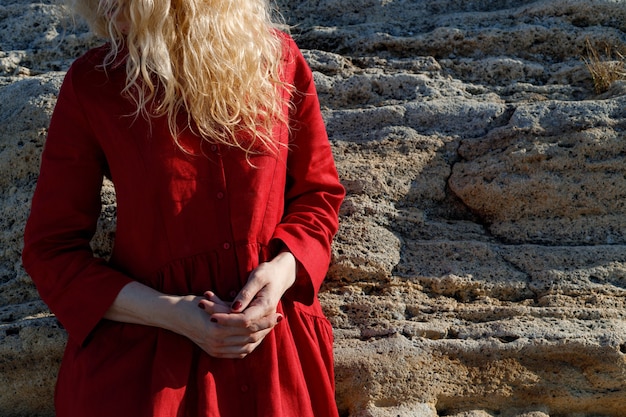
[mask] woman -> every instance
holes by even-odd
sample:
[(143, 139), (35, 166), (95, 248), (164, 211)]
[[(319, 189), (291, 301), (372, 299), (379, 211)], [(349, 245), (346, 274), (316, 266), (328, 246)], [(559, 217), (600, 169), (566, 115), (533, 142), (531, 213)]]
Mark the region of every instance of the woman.
[[(338, 180), (309, 67), (291, 38), (273, 28), (265, 0), (80, 0), (76, 4), (96, 32), (111, 41), (88, 52), (72, 65), (61, 88), (43, 153), (40, 175), (25, 233), (24, 264), (43, 298), (70, 335), (57, 382), (55, 402), (58, 416), (244, 416), (335, 417), (332, 332), (316, 297), (327, 270), (332, 236), (337, 232), (338, 210), (345, 192)], [(100, 192), (104, 175), (115, 183), (117, 203), (117, 228), (113, 252), (108, 262), (94, 257), (90, 245), (101, 207)]]

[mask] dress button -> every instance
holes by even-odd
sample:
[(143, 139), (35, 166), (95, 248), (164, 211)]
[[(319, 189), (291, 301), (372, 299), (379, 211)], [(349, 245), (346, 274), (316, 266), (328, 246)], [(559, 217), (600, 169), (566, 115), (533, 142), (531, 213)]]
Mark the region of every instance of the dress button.
[(229, 296), (230, 294), (230, 298), (235, 298), (237, 295), (237, 291), (233, 290), (231, 292), (230, 290)]
[(240, 390), (245, 393), (246, 392), (250, 389), (249, 388), (247, 385), (241, 385)]
[(226, 242), (223, 244), (223, 248), (226, 250), (230, 249), (231, 246), (230, 243)]
[(222, 192), (218, 192), (216, 195), (217, 199), (223, 199), (224, 197), (224, 193)]
[(217, 145), (213, 144), (210, 148), (212, 152), (216, 152), (218, 148)]

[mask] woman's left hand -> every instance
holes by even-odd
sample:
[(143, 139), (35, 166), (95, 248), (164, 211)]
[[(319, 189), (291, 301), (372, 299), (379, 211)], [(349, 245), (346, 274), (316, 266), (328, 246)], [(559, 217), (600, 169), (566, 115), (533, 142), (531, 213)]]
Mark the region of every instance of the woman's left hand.
[(222, 326), (247, 327), (261, 319), (276, 313), (277, 306), (284, 293), (294, 284), (296, 276), (296, 259), (290, 251), (283, 251), (270, 261), (260, 264), (250, 275), (246, 284), (232, 302), (231, 307), (232, 313), (216, 313), (211, 316)]

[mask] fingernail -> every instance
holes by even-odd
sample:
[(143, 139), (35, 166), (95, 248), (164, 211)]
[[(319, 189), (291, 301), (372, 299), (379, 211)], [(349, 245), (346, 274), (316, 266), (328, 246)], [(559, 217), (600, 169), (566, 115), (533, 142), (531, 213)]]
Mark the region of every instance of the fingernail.
[(236, 301), (232, 304), (231, 308), (234, 310), (238, 310), (242, 307), (242, 303), (240, 301)]
[(217, 319), (212, 317), (210, 320), (211, 322), (216, 323), (219, 321)]
[(283, 320), (284, 317), (282, 315), (278, 315), (277, 320), (276, 318), (278, 324), (279, 323)]
[(205, 308), (205, 307), (202, 303), (198, 303), (198, 306), (199, 308), (204, 310)]

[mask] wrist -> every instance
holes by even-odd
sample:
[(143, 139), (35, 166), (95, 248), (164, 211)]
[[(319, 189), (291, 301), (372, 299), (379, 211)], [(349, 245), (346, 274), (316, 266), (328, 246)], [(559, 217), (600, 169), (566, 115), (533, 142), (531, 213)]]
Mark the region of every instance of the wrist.
[(159, 313), (155, 316), (156, 326), (182, 335), (187, 336), (190, 325), (198, 315), (199, 311), (198, 303), (202, 298), (192, 295), (182, 296), (164, 295), (161, 300), (163, 308), (159, 310)]
[(284, 285), (284, 289), (285, 291), (295, 284), (297, 273), (297, 261), (294, 255), (285, 247), (285, 248), (280, 251), (272, 261), (280, 268), (286, 271)]

